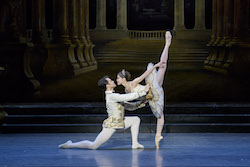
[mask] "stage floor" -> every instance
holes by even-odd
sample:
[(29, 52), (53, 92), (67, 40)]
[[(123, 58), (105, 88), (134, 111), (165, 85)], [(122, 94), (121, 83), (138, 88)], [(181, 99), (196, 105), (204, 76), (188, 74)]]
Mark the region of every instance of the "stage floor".
[(29, 134), (0, 134), (0, 167), (25, 166), (29, 166), (33, 167), (38, 166), (48, 167), (81, 166), (92, 167), (92, 166), (115, 167), (131, 166), (135, 167), (144, 166), (155, 166), (159, 167), (164, 166), (178, 167), (183, 166), (207, 166), (205, 167), (222, 166), (228, 167), (235, 166), (250, 166), (250, 134), (246, 133), (175, 133), (163, 134), (164, 138), (160, 146), (160, 150), (156, 150), (154, 144), (154, 134), (150, 133), (139, 133), (139, 142), (145, 146), (145, 150), (131, 150), (131, 137), (130, 133), (115, 133), (107, 143), (106, 143), (97, 150), (73, 149), (58, 149), (58, 145), (65, 142), (70, 139), (74, 142), (85, 139), (94, 140), (97, 134), (95, 133), (31, 133)]

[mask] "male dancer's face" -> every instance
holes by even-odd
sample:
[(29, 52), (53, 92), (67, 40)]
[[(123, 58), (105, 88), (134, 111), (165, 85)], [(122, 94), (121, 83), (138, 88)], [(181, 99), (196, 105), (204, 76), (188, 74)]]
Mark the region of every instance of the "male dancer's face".
[(107, 83), (108, 81), (107, 87), (114, 89), (116, 86), (116, 85), (113, 80), (109, 79), (111, 78), (106, 78)]

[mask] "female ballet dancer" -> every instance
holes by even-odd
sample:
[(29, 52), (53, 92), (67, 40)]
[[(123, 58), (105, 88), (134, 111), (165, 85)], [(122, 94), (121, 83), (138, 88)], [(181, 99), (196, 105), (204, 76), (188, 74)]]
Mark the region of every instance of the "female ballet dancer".
[[(161, 135), (164, 124), (164, 116), (163, 112), (164, 104), (164, 92), (162, 87), (165, 75), (166, 69), (167, 69), (168, 53), (169, 47), (171, 43), (171, 38), (172, 38), (171, 34), (168, 30), (165, 35), (165, 46), (160, 58), (160, 62), (154, 65), (151, 63), (149, 63), (146, 71), (140, 76), (131, 81), (127, 81), (130, 79), (130, 73), (124, 69), (120, 72), (119, 72), (117, 76), (117, 80), (116, 80), (118, 85), (123, 85), (125, 88), (125, 92), (127, 93), (134, 92), (142, 90), (144, 90), (144, 86), (140, 85), (139, 83), (145, 79), (146, 83), (150, 85), (153, 96), (148, 95), (144, 101), (140, 103), (136, 103), (136, 107), (132, 105), (133, 111), (135, 108), (139, 108), (144, 107), (146, 102), (149, 102), (150, 107), (153, 113), (157, 119), (157, 126), (155, 140), (155, 144), (157, 149), (159, 149), (159, 143), (163, 138), (163, 136)], [(159, 67), (158, 71), (157, 72), (156, 68)]]

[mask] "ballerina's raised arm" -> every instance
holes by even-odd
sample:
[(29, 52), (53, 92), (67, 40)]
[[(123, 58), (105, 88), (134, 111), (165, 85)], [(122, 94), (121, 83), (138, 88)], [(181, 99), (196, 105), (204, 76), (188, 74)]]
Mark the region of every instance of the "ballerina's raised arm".
[(134, 88), (148, 76), (155, 68), (159, 67), (163, 67), (167, 64), (164, 62), (158, 62), (158, 63), (154, 65), (151, 69), (147, 70), (140, 76), (136, 78), (132, 81), (131, 80), (131, 84), (132, 88)]

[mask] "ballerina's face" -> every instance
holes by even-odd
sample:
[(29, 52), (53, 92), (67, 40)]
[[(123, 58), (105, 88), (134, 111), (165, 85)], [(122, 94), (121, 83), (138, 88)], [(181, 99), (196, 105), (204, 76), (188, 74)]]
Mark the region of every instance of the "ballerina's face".
[(117, 80), (116, 78), (117, 85), (121, 85), (122, 83), (126, 81), (126, 79), (121, 77), (122, 76), (117, 75)]

